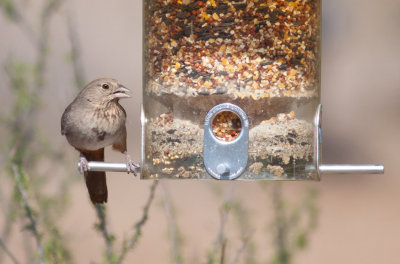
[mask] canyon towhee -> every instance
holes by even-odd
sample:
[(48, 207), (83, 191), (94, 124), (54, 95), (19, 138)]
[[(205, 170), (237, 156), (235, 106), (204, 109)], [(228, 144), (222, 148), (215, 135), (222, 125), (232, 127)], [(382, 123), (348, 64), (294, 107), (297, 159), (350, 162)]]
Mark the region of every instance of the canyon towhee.
[(88, 171), (88, 161), (104, 161), (104, 147), (112, 145), (113, 149), (120, 151), (126, 155), (127, 171), (135, 174), (135, 170), (138, 166), (132, 162), (131, 158), (127, 153), (126, 138), (127, 136), (125, 123), (126, 117), (126, 112), (119, 103), (119, 99), (130, 97), (129, 90), (120, 84), (115, 79), (104, 78), (93, 81), (83, 88), (74, 100), (65, 110), (61, 119), (61, 133), (66, 136), (68, 142), (80, 152), (80, 172), (84, 174), (87, 187), (91, 200), (94, 204), (107, 202), (107, 189), (105, 172), (92, 172)]

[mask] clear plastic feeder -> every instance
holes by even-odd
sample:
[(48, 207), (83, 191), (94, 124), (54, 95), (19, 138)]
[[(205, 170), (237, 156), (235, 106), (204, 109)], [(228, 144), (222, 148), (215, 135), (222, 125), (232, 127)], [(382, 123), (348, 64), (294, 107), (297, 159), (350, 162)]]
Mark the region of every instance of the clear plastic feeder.
[(141, 177), (145, 179), (170, 178), (197, 179), (259, 179), (282, 180), (319, 180), (317, 169), (317, 129), (315, 120), (320, 104), (320, 70), (321, 8), (319, 0), (246, 0), (242, 1), (230, 0), (144, 0), (143, 112)]

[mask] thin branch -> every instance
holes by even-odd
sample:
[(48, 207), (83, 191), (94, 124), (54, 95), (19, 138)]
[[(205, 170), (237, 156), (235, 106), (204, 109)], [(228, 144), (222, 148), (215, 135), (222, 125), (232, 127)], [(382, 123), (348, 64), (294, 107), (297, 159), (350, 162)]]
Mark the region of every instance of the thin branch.
[(43, 249), (41, 245), (41, 240), (37, 229), (37, 225), (35, 220), (33, 217), (32, 209), (31, 208), (26, 191), (23, 186), (21, 182), (21, 177), (20, 173), (16, 164), (12, 164), (12, 167), (17, 185), (22, 198), (23, 199), (25, 212), (30, 222), (30, 229), (36, 241), (36, 245), (40, 264), (44, 264), (43, 251)]
[(146, 203), (143, 209), (143, 213), (141, 219), (134, 225), (135, 231), (135, 232), (127, 243), (124, 243), (121, 253), (117, 260), (113, 263), (117, 264), (121, 264), (129, 250), (131, 250), (137, 243), (142, 233), (142, 229), (143, 225), (147, 222), (148, 218), (148, 213), (154, 199), (156, 188), (158, 184), (158, 180), (154, 180), (150, 188), (150, 192)]
[(288, 247), (288, 239), (287, 241), (289, 231), (292, 226), (289, 226), (285, 208), (284, 207), (284, 203), (282, 191), (281, 183), (276, 183), (272, 185), (272, 191), (271, 193), (272, 197), (271, 201), (273, 206), (275, 215), (274, 216), (274, 226), (275, 232), (274, 243), (276, 246), (276, 256), (278, 260), (278, 263), (282, 264), (286, 264), (290, 263), (290, 253)]
[[(315, 207), (314, 203), (315, 195), (312, 190), (307, 190), (306, 195), (300, 205), (295, 208), (290, 214), (287, 218), (288, 218), (287, 223), (291, 228), (292, 232), (302, 232), (305, 236), (310, 234), (315, 227), (316, 223)], [(296, 240), (292, 240), (288, 247), (288, 248), (294, 252), (298, 249), (297, 242)], [(306, 222), (301, 222), (304, 218)], [(302, 225), (306, 225), (303, 228)]]
[[(23, 240), (20, 246), (21, 246), (21, 250), (23, 247), (25, 260), (33, 260), (37, 258), (37, 255), (36, 250), (32, 245), (31, 241), (29, 241), (30, 235), (30, 233), (26, 232), (25, 232), (21, 235), (23, 235)], [(21, 217), (18, 220), (20, 224), (20, 226), (26, 226), (25, 222), (24, 221), (25, 219)], [(45, 253), (44, 254), (45, 256)]]
[(35, 88), (38, 90), (43, 87), (44, 79), (44, 74), (46, 66), (46, 56), (48, 51), (49, 35), (50, 20), (52, 16), (58, 9), (65, 0), (47, 0), (43, 9), (42, 10), (40, 18), (41, 18), (40, 23), (40, 30), (38, 36), (39, 41), (37, 49), (38, 53), (36, 61), (36, 69), (37, 73), (35, 83)]
[[(62, 0), (45, 0), (43, 12), (40, 18), (42, 23), (39, 25), (38, 32), (34, 31), (30, 23), (25, 19), (25, 15), (16, 4), (11, 1), (12, 5), (12, 14), (10, 15), (11, 21), (21, 28), (26, 35), (32, 42), (36, 52), (37, 60), (34, 62), (37, 68), (35, 79), (33, 91), (27, 89), (27, 95), (19, 95), (16, 97), (23, 97), (24, 107), (18, 106), (18, 102), (15, 104), (18, 111), (14, 120), (18, 120), (13, 122), (15, 126), (12, 126), (10, 131), (16, 134), (12, 139), (14, 147), (11, 153), (15, 149), (16, 153), (12, 154), (11, 174), (14, 174), (16, 182), (15, 192), (23, 198), (14, 201), (20, 203), (21, 199), (25, 217), (20, 219), (26, 221), (25, 216), (30, 222), (27, 229), (33, 234), (36, 244), (37, 255), (40, 263), (44, 263), (44, 254), (42, 246), (42, 238), (38, 231), (38, 225), (33, 214), (32, 208), (29, 202), (27, 192), (24, 188), (24, 179), (21, 164), (21, 160), (33, 139), (34, 135), (34, 125), (36, 116), (40, 107), (38, 95), (44, 86), (42, 81), (45, 75), (44, 71), (44, 67), (47, 55), (48, 38), (50, 25), (50, 17), (58, 7)], [(6, 240), (6, 235), (1, 239)], [(24, 119), (29, 121), (24, 123)], [(42, 227), (46, 229), (46, 224)], [(25, 103), (27, 99), (29, 104)], [(39, 203), (43, 201), (38, 199)], [(25, 81), (25, 76), (22, 77)], [(33, 83), (28, 81), (26, 83)], [(5, 229), (8, 224), (6, 223)]]
[(232, 264), (236, 264), (238, 261), (240, 257), (246, 248), (250, 239), (254, 232), (252, 231), (245, 236), (242, 242), (242, 244), (241, 246), (236, 253), (234, 258), (231, 263)]
[(99, 222), (97, 227), (98, 229), (101, 233), (104, 239), (106, 245), (107, 255), (108, 260), (111, 260), (113, 256), (113, 240), (114, 240), (113, 236), (109, 234), (107, 227), (106, 214), (106, 209), (104, 205), (96, 204), (95, 207), (97, 215)]
[(74, 74), (75, 84), (78, 89), (82, 88), (84, 84), (85, 76), (82, 64), (80, 52), (80, 48), (78, 35), (76, 30), (76, 26), (74, 25), (74, 21), (71, 14), (70, 13), (67, 17), (67, 21), (68, 33), (69, 38), (71, 47), (71, 58), (73, 69)]
[[(7, 201), (8, 203), (3, 213), (5, 221), (4, 225), (3, 226), (1, 234), (0, 233), (1, 240), (0, 242), (5, 245), (8, 242), (9, 238), (12, 234), (13, 229), (13, 225), (16, 223), (15, 218), (17, 217), (17, 213), (18, 203), (14, 197), (17, 197), (18, 191), (16, 188), (13, 188), (12, 194), (11, 192)], [(11, 150), (7, 155), (7, 159), (12, 160), (18, 148), (14, 145)], [(9, 255), (6, 249), (5, 251), (0, 251), (0, 263), (3, 263), (3, 259), (5, 255)]]
[(221, 249), (220, 264), (224, 264), (225, 260), (225, 256), (227, 241), (227, 239), (223, 239), (222, 243), (221, 244)]
[(16, 2), (15, 1), (12, 5), (12, 15), (8, 16), (10, 20), (20, 26), (22, 30), (26, 33), (27, 36), (34, 46), (37, 46), (38, 42), (37, 38), (34, 31), (32, 27), (25, 18), (20, 9), (20, 7), (18, 7)]
[[(14, 228), (12, 228), (15, 223), (14, 219), (16, 212), (16, 201), (11, 198), (15, 197), (16, 190), (14, 188), (14, 191), (10, 194), (10, 198), (7, 205), (6, 212), (4, 212), (4, 216), (5, 222), (3, 226), (2, 231), (0, 236), (2, 237), (4, 243), (8, 243), (7, 242), (12, 233), (13, 229)], [(0, 263), (2, 263), (2, 260), (4, 256), (2, 253), (4, 252), (0, 252)]]
[(161, 185), (163, 191), (163, 195), (164, 207), (167, 217), (167, 221), (169, 230), (170, 238), (172, 245), (172, 250), (173, 260), (175, 264), (180, 264), (181, 262), (180, 245), (179, 246), (178, 232), (176, 224), (174, 217), (173, 209), (171, 203), (168, 191), (164, 181), (163, 182), (162, 180)]
[(18, 264), (20, 263), (16, 258), (6, 246), (2, 239), (0, 239), (0, 246), (9, 257), (12, 261), (14, 264)]
[(24, 16), (19, 13), (16, 13), (17, 16), (16, 21), (17, 22), (21, 25), (21, 28), (25, 31), (27, 36), (34, 46), (36, 46), (38, 45), (38, 41), (34, 31), (30, 25), (25, 19)]
[[(209, 262), (211, 257), (212, 259), (213, 257), (219, 248), (223, 249), (224, 245), (225, 230), (225, 226), (227, 221), (228, 214), (230, 210), (232, 199), (233, 187), (233, 183), (229, 183), (228, 188), (228, 190), (223, 204), (220, 210), (220, 222), (219, 229), (218, 231), (216, 240), (215, 240), (213, 248), (209, 256)], [(223, 251), (221, 251), (221, 254), (223, 254)]]
[[(47, 0), (44, 7), (41, 12), (39, 30), (35, 37), (37, 43), (35, 47), (36, 47), (36, 55), (37, 57), (35, 63), (35, 73), (33, 85), (34, 89), (31, 94), (32, 100), (39, 100), (39, 95), (41, 90), (43, 90), (44, 86), (45, 73), (47, 52), (48, 51), (49, 35), (50, 20), (53, 14), (57, 11), (60, 6), (65, 0)], [(38, 101), (36, 104), (31, 106), (29, 111), (26, 116), (27, 120), (35, 120), (38, 113), (38, 109), (40, 105)], [(23, 132), (20, 138), (26, 141), (31, 140), (32, 136), (32, 124), (28, 124)]]

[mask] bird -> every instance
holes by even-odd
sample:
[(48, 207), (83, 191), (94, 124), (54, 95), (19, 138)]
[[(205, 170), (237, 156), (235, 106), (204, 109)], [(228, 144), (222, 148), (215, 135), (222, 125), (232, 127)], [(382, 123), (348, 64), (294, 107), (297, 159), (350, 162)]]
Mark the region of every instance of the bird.
[(104, 148), (111, 145), (113, 149), (122, 152), (126, 157), (127, 173), (132, 173), (136, 176), (136, 171), (140, 166), (134, 163), (127, 151), (126, 110), (119, 104), (119, 100), (131, 97), (128, 89), (119, 83), (118, 80), (110, 78), (99, 78), (89, 83), (80, 91), (76, 97), (66, 108), (61, 118), (61, 134), (65, 136), (69, 144), (79, 151), (80, 155), (79, 170), (84, 176), (89, 195), (93, 204), (99, 204), (106, 203), (108, 199), (108, 193), (105, 172), (89, 171), (88, 161), (104, 161)]

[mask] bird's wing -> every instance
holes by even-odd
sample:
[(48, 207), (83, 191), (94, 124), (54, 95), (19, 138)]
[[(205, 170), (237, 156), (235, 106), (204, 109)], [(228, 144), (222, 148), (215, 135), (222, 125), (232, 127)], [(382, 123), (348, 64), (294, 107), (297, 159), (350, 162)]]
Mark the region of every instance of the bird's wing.
[(122, 153), (126, 152), (127, 150), (127, 137), (126, 126), (124, 125), (122, 129), (121, 137), (120, 135), (114, 143), (113, 143), (112, 147), (113, 149), (121, 152)]
[(71, 110), (71, 103), (65, 110), (62, 116), (61, 121), (61, 134), (64, 135), (67, 133), (66, 128), (67, 130), (68, 116)]

